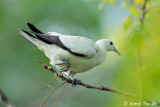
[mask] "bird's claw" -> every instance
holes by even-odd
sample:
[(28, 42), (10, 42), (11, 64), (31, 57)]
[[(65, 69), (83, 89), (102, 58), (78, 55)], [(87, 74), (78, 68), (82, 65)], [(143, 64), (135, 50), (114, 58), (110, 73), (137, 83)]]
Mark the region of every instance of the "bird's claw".
[(66, 72), (70, 67), (70, 66), (67, 60), (63, 59), (64, 60), (59, 60), (61, 61), (55, 64), (56, 68), (63, 72)]
[(72, 79), (72, 83), (71, 83), (74, 88), (75, 86), (80, 84), (81, 82), (81, 80), (77, 79)]

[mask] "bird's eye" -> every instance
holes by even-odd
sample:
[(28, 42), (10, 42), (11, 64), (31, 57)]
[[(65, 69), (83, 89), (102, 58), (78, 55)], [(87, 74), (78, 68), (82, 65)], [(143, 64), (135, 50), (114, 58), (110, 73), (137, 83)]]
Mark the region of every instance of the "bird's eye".
[(113, 42), (110, 42), (110, 45), (113, 45)]

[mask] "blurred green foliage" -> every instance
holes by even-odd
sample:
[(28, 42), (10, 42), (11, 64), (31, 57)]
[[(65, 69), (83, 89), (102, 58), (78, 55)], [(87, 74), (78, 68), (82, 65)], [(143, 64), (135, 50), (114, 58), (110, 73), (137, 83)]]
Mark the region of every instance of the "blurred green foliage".
[[(18, 28), (27, 29), (26, 22), (31, 22), (44, 32), (55, 31), (64, 34), (85, 36), (96, 41), (103, 38), (107, 38), (113, 40), (117, 48), (121, 53), (120, 57), (111, 52), (107, 53), (106, 61), (101, 65), (85, 73), (79, 74), (74, 77), (80, 79), (85, 82), (98, 85), (102, 85), (119, 89), (127, 92), (134, 93), (158, 101), (160, 100), (160, 83), (159, 85), (160, 69), (159, 65), (160, 63), (160, 38), (159, 36), (160, 32), (159, 27), (160, 29), (160, 1), (156, 0), (147, 0), (146, 9), (147, 12), (144, 18), (144, 22), (142, 28), (139, 19), (141, 16), (141, 8), (144, 3), (144, 0), (78, 0), (45, 0), (1, 0), (0, 3), (0, 46), (0, 87), (16, 107), (38, 107), (54, 86), (43, 90), (42, 87), (47, 83), (54, 78), (51, 72), (43, 69), (40, 64), (35, 61), (40, 60), (46, 63), (50, 62), (44, 55), (44, 54), (22, 37), (18, 32)], [(75, 88), (68, 86), (60, 98), (58, 106), (61, 107), (109, 107), (120, 107), (125, 106), (123, 102), (140, 102), (139, 100), (131, 98), (127, 98), (123, 96), (107, 92), (96, 90), (86, 89), (80, 86), (75, 87)], [(58, 93), (61, 90), (59, 89), (48, 99), (45, 106), (49, 107), (53, 107)], [(58, 81), (56, 84), (60, 83), (62, 81)], [(0, 103), (0, 107), (4, 107)]]

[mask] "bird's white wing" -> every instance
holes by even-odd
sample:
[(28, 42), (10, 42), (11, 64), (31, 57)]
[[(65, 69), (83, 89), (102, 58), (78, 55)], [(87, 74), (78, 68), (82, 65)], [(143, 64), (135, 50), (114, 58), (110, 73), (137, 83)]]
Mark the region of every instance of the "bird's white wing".
[[(77, 56), (84, 57), (88, 57), (90, 58), (94, 56), (95, 55), (96, 55), (98, 48), (97, 44), (95, 44), (95, 42), (87, 38), (78, 36), (67, 36), (67, 35), (65, 36), (59, 33), (55, 32), (49, 32), (46, 34), (45, 34), (39, 30), (33, 25), (31, 23), (27, 23), (28, 27), (30, 28), (32, 32), (31, 33), (27, 31), (24, 30), (20, 30), (20, 33), (30, 41), (35, 44), (34, 40), (35, 41), (39, 41), (35, 43), (37, 43), (41, 42), (41, 43), (49, 45), (53, 45), (52, 44), (56, 45), (72, 54)], [(31, 35), (34, 34), (35, 36)]]
[(97, 44), (95, 44), (95, 42), (87, 38), (78, 36), (69, 36), (65, 35), (67, 36), (59, 36), (60, 41), (64, 44), (63, 45), (70, 49), (72, 52), (84, 55), (87, 57), (91, 57), (90, 58), (94, 56), (97, 52), (98, 48)]

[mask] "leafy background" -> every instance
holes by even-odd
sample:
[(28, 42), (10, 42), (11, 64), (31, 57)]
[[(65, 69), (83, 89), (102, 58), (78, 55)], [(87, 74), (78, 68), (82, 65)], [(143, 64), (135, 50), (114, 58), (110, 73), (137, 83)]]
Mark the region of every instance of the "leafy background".
[[(49, 59), (46, 58), (42, 52), (37, 49), (20, 35), (18, 32), (18, 28), (27, 29), (26, 22), (31, 22), (44, 32), (55, 31), (63, 34), (84, 36), (96, 41), (103, 38), (107, 38), (112, 40), (121, 54), (120, 58), (117, 54), (108, 51), (106, 60), (103, 64), (85, 73), (78, 74), (74, 77), (80, 79), (85, 82), (92, 84), (116, 88), (124, 91), (138, 94), (142, 97), (146, 97), (160, 102), (160, 83), (159, 85), (160, 69), (159, 65), (160, 63), (160, 36), (159, 38), (160, 30), (160, 0), (146, 0), (146, 7), (145, 11), (147, 12), (143, 20), (143, 25), (140, 20), (142, 13), (142, 7), (145, 1), (143, 0), (68, 0), (5, 0), (1, 0), (0, 3), (0, 59), (0, 87), (12, 103), (17, 107), (38, 107), (44, 99), (55, 86), (63, 81), (59, 81), (46, 89), (41, 89), (44, 85), (54, 78), (52, 73), (42, 68), (40, 64), (36, 62), (37, 59), (49, 64)], [(138, 100), (111, 93), (97, 90), (87, 89), (81, 86), (73, 87), (69, 86), (64, 91), (60, 99), (58, 106), (61, 107), (83, 107), (115, 107), (124, 106), (124, 102), (141, 102)], [(44, 105), (48, 107), (53, 107), (60, 89), (54, 92)], [(1, 103), (0, 107), (4, 107)], [(125, 106), (129, 106), (129, 104)]]

